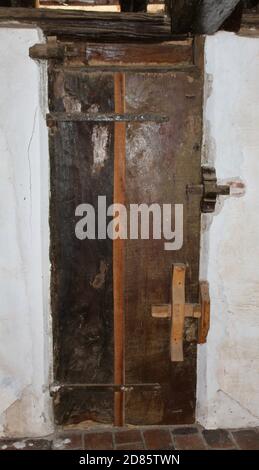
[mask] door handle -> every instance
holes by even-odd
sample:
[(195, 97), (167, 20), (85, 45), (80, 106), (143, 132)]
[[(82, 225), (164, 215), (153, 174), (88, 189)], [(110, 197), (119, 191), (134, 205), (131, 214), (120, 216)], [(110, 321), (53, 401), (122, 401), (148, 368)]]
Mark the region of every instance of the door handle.
[(186, 264), (175, 264), (172, 266), (171, 281), (171, 304), (157, 305), (152, 305), (151, 313), (153, 318), (171, 318), (170, 347), (171, 362), (180, 362), (184, 361), (183, 344), (184, 336), (185, 318), (188, 317), (196, 318), (198, 321), (198, 332), (197, 343), (202, 344), (206, 343), (210, 325), (210, 307), (209, 284), (205, 281), (201, 281), (199, 287), (199, 303), (185, 303), (185, 288), (186, 268)]
[(202, 169), (202, 183), (197, 185), (188, 185), (186, 188), (187, 194), (196, 194), (200, 195), (201, 199), (201, 213), (211, 213), (215, 211), (216, 204), (218, 196), (230, 196), (230, 185), (218, 185), (216, 175), (216, 171), (213, 167), (203, 166)]

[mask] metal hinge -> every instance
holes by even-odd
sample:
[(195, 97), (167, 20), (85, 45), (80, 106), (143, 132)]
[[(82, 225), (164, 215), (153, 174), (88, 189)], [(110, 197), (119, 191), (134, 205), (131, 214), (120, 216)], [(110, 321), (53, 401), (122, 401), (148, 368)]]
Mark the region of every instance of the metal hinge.
[(63, 383), (55, 382), (50, 385), (50, 394), (53, 398), (62, 391), (65, 390), (67, 391), (82, 390), (90, 392), (90, 391), (95, 392), (101, 391), (122, 392), (131, 392), (137, 389), (143, 391), (157, 391), (161, 389), (161, 385), (157, 383), (150, 383), (128, 384), (99, 384), (77, 383)]

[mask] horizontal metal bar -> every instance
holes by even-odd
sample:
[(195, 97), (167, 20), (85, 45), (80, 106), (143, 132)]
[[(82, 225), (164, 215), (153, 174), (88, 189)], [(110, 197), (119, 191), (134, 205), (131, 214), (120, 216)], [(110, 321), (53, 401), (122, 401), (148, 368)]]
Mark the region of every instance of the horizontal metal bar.
[(157, 391), (161, 389), (161, 385), (157, 383), (130, 384), (121, 385), (111, 384), (95, 384), (75, 383), (71, 384), (67, 383), (53, 383), (50, 387), (50, 395), (53, 396), (60, 392), (60, 391), (65, 389), (68, 390), (74, 390), (97, 391), (109, 391), (114, 392), (118, 391), (125, 392), (129, 392), (134, 390), (149, 391)]
[(153, 114), (127, 114), (107, 113), (103, 114), (95, 113), (66, 113), (58, 112), (56, 113), (49, 113), (47, 116), (47, 123), (49, 127), (55, 125), (55, 122), (111, 122), (154, 122), (161, 123), (169, 121), (169, 117), (165, 115)]

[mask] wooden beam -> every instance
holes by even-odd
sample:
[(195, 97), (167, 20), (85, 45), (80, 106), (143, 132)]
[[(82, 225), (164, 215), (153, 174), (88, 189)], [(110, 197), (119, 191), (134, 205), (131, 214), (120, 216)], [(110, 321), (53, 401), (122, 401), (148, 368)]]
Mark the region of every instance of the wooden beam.
[(152, 44), (152, 48), (147, 44), (114, 44), (92, 43), (88, 42), (78, 43), (73, 43), (61, 41), (48, 41), (47, 43), (34, 45), (29, 50), (30, 57), (36, 59), (50, 59), (54, 58), (60, 61), (69, 60), (76, 61), (82, 65), (94, 67), (105, 67), (109, 65), (123, 67), (132, 67), (136, 66), (139, 68), (163, 66), (176, 67), (179, 71), (180, 67), (193, 66), (193, 40), (188, 41), (159, 44)]
[[(23, 24), (32, 24), (40, 27), (46, 35), (51, 36), (80, 39), (88, 39), (92, 41), (128, 41), (157, 42), (166, 41), (174, 39), (171, 33), (170, 19), (163, 14), (135, 13), (126, 13), (90, 12), (75, 10), (32, 8), (4, 8), (0, 7), (0, 22), (9, 23), (13, 21)], [(185, 38), (184, 34), (181, 38)]]
[(17, 8), (19, 7), (28, 8), (35, 7), (36, 0), (1, 0), (1, 6), (13, 7)]
[(177, 33), (184, 33), (182, 32), (188, 33), (192, 31), (195, 20), (197, 8), (197, 0), (166, 0), (166, 8), (171, 17), (172, 23), (172, 32)]
[(187, 33), (208, 34), (212, 34), (219, 30), (235, 9), (240, 2), (240, 0), (199, 0), (201, 1), (193, 0), (167, 0), (167, 6), (172, 19), (172, 33)]
[(199, 33), (208, 34), (212, 34), (219, 30), (222, 25), (233, 12), (238, 4), (240, 3), (240, 0), (203, 0), (200, 7), (197, 12), (194, 27), (194, 32)]
[(256, 8), (259, 4), (259, 0), (245, 0), (243, 1), (244, 5), (244, 8), (247, 9), (252, 9)]

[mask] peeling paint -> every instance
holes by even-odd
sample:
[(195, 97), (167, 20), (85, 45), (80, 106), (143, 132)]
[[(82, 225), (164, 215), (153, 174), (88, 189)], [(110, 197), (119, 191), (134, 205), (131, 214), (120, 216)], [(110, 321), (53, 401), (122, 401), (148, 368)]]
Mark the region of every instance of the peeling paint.
[(57, 449), (61, 449), (65, 446), (71, 443), (71, 440), (68, 438), (64, 438), (66, 439), (59, 439), (55, 441), (54, 446)]
[(67, 113), (72, 113), (81, 112), (81, 104), (79, 100), (75, 97), (67, 95), (65, 95), (63, 99), (64, 106)]
[(95, 125), (93, 129), (92, 137), (93, 149), (93, 165), (92, 169), (93, 173), (99, 172), (104, 166), (105, 162), (108, 158), (107, 145), (108, 147), (108, 137), (109, 135), (107, 126), (97, 125)]
[(48, 394), (42, 392), (42, 387), (48, 380), (48, 341), (46, 324), (49, 310), (48, 301), (48, 275), (49, 269), (48, 250), (48, 133), (45, 120), (46, 110), (46, 69), (28, 57), (29, 47), (44, 39), (36, 28), (0, 28), (0, 84), (1, 88), (0, 137), (1, 170), (0, 175), (0, 195), (2, 200), (0, 242), (1, 250), (0, 283), (1, 287), (0, 298), (0, 354), (1, 358), (0, 379), (0, 432), (3, 437), (41, 436), (52, 432), (50, 401)]
[(25, 448), (26, 447), (26, 443), (23, 441), (18, 441), (13, 443), (13, 447), (15, 447), (15, 449), (20, 450)]

